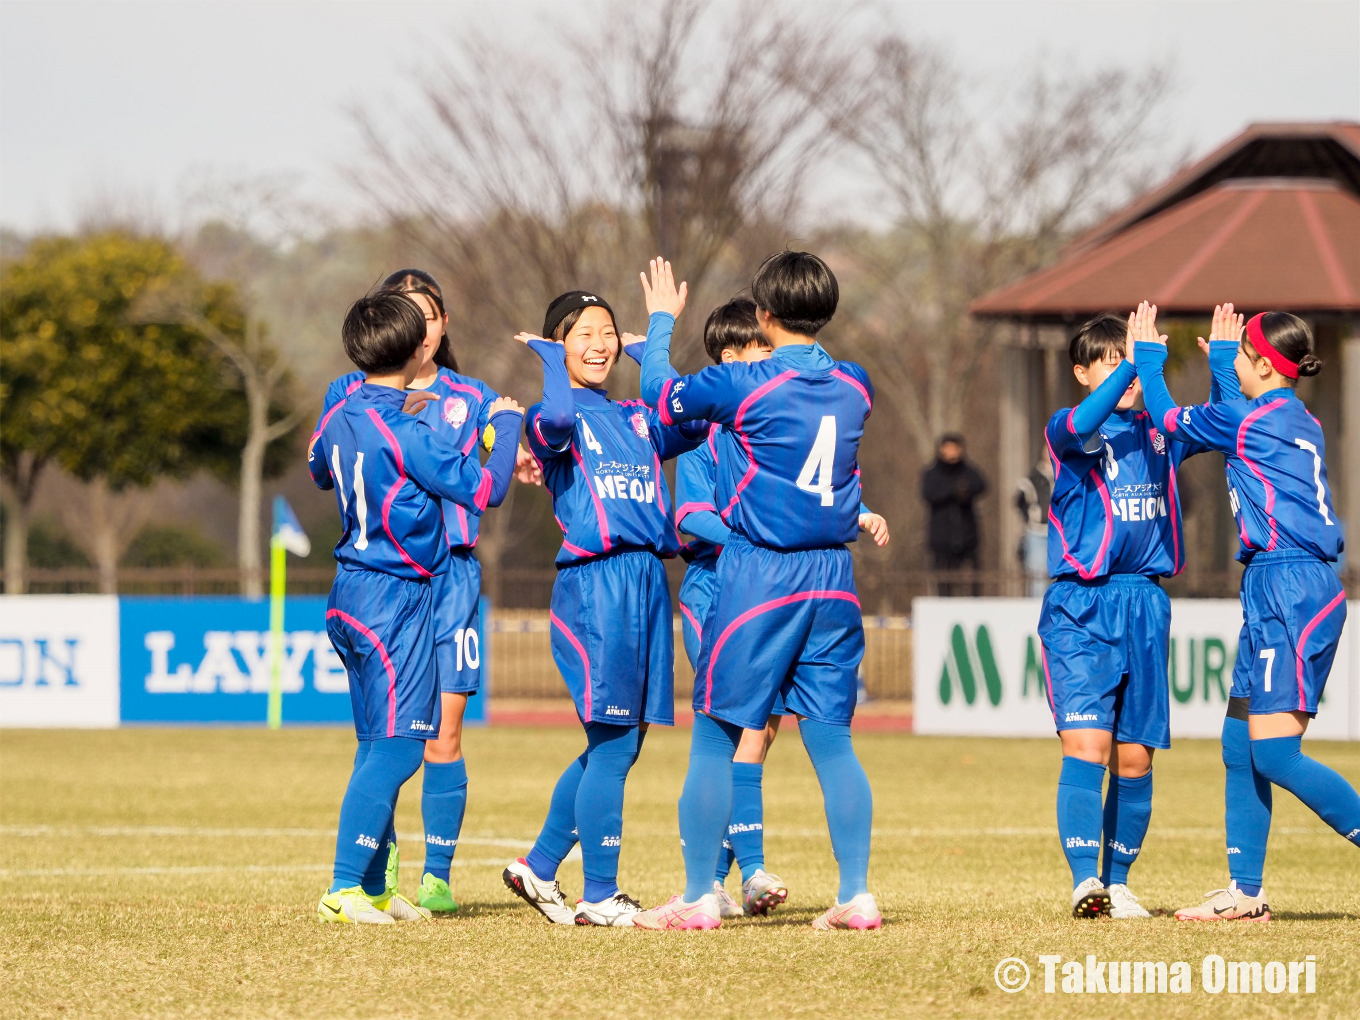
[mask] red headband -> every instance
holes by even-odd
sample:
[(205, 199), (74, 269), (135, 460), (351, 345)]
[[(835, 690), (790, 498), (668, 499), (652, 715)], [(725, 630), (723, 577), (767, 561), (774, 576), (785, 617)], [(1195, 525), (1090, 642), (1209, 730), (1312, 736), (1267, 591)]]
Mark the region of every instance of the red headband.
[(1246, 323), (1246, 335), (1259, 356), (1269, 361), (1276, 371), (1288, 378), (1299, 379), (1299, 364), (1287, 358), (1273, 346), (1265, 336), (1261, 326), (1261, 321), (1265, 313), (1258, 313)]

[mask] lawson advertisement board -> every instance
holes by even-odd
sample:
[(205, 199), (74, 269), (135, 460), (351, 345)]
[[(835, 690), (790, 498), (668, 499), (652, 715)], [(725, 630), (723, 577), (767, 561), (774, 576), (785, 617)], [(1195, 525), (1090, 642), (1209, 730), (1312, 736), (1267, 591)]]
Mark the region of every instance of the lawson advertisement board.
[[(0, 600), (0, 726), (111, 727), (123, 724), (212, 724), (265, 725), (271, 669), (268, 601), (225, 597), (8, 596)], [(325, 596), (287, 598), (281, 677), (284, 725), (351, 724), (352, 716), (346, 670), (325, 633)], [(484, 721), (486, 697), (472, 697), (464, 720), (473, 724)]]
[[(1037, 627), (1041, 604), (1039, 599), (969, 599), (923, 598), (913, 602), (914, 729), (921, 734), (1051, 737), (1056, 730), (1047, 700)], [(1173, 599), (1169, 648), (1170, 725), (1172, 737), (1219, 738), (1226, 710), (1242, 617), (1238, 600)], [(1349, 602), (1347, 621), (1318, 714), (1306, 731), (1310, 738), (1360, 740), (1360, 603)]]

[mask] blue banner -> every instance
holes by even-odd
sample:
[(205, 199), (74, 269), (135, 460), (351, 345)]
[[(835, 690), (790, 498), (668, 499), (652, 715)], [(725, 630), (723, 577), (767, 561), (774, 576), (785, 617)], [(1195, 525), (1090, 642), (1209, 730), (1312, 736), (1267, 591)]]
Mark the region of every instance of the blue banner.
[[(119, 602), (120, 716), (123, 723), (266, 724), (271, 667), (268, 601), (226, 597), (120, 597)], [(284, 656), (282, 664), (283, 724), (353, 724), (346, 669), (331, 645), (325, 629), (326, 596), (297, 596), (286, 599)], [(482, 695), (470, 697), (464, 721), (473, 725), (485, 722), (486, 683)], [(489, 676), (489, 656), (484, 655), (483, 676)], [(490, 607), (483, 601), (484, 616)]]

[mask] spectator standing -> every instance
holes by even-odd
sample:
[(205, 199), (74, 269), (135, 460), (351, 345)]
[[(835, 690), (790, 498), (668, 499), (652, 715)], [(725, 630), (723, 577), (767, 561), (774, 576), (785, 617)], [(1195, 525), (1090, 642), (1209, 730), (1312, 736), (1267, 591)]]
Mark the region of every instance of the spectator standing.
[(1028, 476), (1021, 478), (1017, 487), (1015, 505), (1022, 518), (1024, 529), (1017, 552), (1020, 568), (1026, 579), (1026, 593), (1031, 597), (1041, 597), (1050, 583), (1047, 564), (1047, 547), (1048, 515), (1053, 486), (1053, 471), (1051, 461), (1044, 450)]
[[(928, 540), (933, 570), (940, 572), (974, 571), (978, 569), (978, 527), (973, 504), (987, 489), (986, 478), (966, 460), (963, 436), (951, 433), (941, 437), (937, 450), (937, 459), (922, 473), (921, 492), (930, 509)], [(944, 582), (940, 587), (940, 595), (966, 594), (962, 586)], [(975, 581), (970, 587), (972, 594), (979, 594)]]

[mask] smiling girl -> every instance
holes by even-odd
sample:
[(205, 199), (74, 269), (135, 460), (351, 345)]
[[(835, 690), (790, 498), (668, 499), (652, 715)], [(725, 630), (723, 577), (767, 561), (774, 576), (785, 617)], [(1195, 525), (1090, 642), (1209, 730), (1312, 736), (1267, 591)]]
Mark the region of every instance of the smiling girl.
[[(656, 412), (637, 401), (611, 401), (604, 388), (622, 347), (611, 307), (596, 294), (575, 290), (556, 297), (547, 310), (542, 336), (524, 333), (515, 336), (543, 359), (544, 398), (530, 410), (526, 424), (532, 454), (539, 460), (563, 536), (551, 602), (552, 651), (586, 732), (587, 749), (565, 769), (554, 790), (547, 819), (531, 852), (504, 870), (505, 885), (556, 924), (630, 926), (640, 906), (617, 886), (625, 779), (638, 754), (647, 724), (673, 724), (673, 614), (663, 559), (675, 556), (681, 546), (661, 462), (697, 446), (707, 436), (707, 422), (663, 427)], [(585, 894), (574, 910), (567, 905), (556, 879), (557, 867), (580, 838)]]

